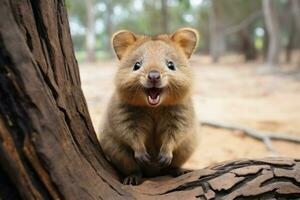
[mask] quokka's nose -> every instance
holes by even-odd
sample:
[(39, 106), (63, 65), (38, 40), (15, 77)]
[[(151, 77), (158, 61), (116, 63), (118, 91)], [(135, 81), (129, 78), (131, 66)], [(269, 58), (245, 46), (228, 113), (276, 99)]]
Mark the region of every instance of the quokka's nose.
[(150, 71), (148, 75), (148, 78), (151, 82), (156, 83), (158, 80), (159, 82), (160, 76), (160, 72), (153, 70), (154, 71)]

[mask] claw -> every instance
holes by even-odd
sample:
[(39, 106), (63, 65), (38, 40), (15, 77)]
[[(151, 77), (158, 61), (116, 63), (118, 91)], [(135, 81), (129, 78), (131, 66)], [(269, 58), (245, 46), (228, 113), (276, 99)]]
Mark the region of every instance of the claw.
[(125, 185), (136, 185), (140, 184), (141, 176), (140, 174), (133, 174), (131, 175), (130, 175), (124, 178), (123, 183)]
[(139, 165), (149, 165), (151, 162), (151, 157), (147, 152), (145, 153), (140, 154), (136, 153), (135, 156), (135, 158)]
[(162, 167), (166, 167), (170, 165), (172, 161), (172, 158), (174, 157), (170, 156), (160, 153), (158, 157), (158, 162)]

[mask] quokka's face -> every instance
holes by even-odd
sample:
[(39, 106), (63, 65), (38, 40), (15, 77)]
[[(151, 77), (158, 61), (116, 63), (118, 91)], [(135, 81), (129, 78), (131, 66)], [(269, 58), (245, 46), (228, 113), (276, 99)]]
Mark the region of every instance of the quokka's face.
[(170, 105), (178, 103), (184, 99), (189, 94), (192, 84), (192, 79), (193, 75), (191, 67), (188, 65), (188, 61), (195, 48), (198, 39), (197, 32), (192, 29), (180, 29), (172, 35), (160, 35), (153, 38), (145, 36), (139, 36), (127, 31), (122, 31), (118, 32), (114, 35), (112, 40), (113, 46), (117, 55), (120, 60), (120, 65), (116, 77), (116, 86), (121, 99), (129, 103), (135, 105), (145, 105), (153, 107), (161, 105)]

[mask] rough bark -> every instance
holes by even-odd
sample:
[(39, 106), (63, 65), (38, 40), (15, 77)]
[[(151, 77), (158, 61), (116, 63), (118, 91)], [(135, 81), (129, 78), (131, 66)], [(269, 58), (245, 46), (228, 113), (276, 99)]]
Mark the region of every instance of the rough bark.
[(215, 199), (227, 199), (284, 198), (295, 199), (300, 197), (300, 160), (284, 158), (257, 160), (240, 160), (221, 164), (187, 174), (177, 178), (170, 178), (162, 177), (145, 180), (143, 184), (137, 187), (125, 186), (119, 182), (117, 173), (107, 162), (104, 157), (95, 135), (81, 88), (78, 67), (74, 56), (64, 1), (57, 0), (51, 1), (38, 0), (34, 1), (21, 0), (17, 1), (2, 0), (2, 4), (0, 8), (0, 183), (0, 199), (91, 199)]
[(271, 0), (263, 0), (262, 3), (265, 21), (266, 25), (266, 28), (268, 32), (269, 38), (268, 50), (267, 61), (267, 65), (270, 66), (277, 66), (279, 63), (279, 56), (281, 48), (281, 41), (279, 25), (278, 18), (274, 4), (275, 1)]

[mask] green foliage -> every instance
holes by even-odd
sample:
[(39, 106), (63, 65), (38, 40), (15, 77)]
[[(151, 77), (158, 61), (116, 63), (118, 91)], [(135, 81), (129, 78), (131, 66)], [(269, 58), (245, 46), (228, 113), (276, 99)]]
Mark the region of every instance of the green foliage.
[(86, 2), (82, 0), (67, 0), (67, 5), (68, 13), (71, 18), (74, 18), (79, 21), (80, 25), (84, 27), (86, 27), (86, 19), (87, 13), (86, 6)]
[[(208, 52), (210, 40), (210, 18), (213, 10), (218, 19), (220, 25), (219, 30), (222, 31), (241, 23), (254, 13), (262, 11), (262, 0), (154, 0), (93, 0), (94, 4), (95, 24), (97, 38), (96, 45), (96, 50), (108, 53), (112, 51), (109, 48), (111, 34), (115, 31), (122, 29), (127, 29), (142, 34), (148, 34), (153, 35), (161, 33), (165, 30), (162, 24), (163, 19), (167, 20), (168, 30), (172, 32), (181, 27), (194, 27), (199, 31), (200, 35), (199, 51)], [(72, 30), (79, 29), (76, 31), (72, 31), (74, 45), (76, 50), (81, 52), (77, 54), (83, 59), (83, 52), (85, 48), (85, 37), (87, 25), (86, 19), (87, 13), (86, 1), (80, 0), (66, 0), (67, 7)], [(276, 1), (276, 9), (279, 10), (279, 16), (282, 20), (282, 29), (284, 41), (288, 41), (289, 35), (289, 30), (291, 30), (292, 23), (288, 21), (290, 13), (286, 12), (289, 6), (289, 0), (273, 0)], [(263, 36), (256, 36), (255, 29), (264, 27), (264, 19), (262, 15), (242, 29), (249, 34), (248, 35), (258, 50), (263, 48)], [(239, 51), (241, 44), (240, 32), (238, 31), (225, 37), (226, 46), (231, 50)], [(162, 8), (162, 1), (166, 1), (167, 4), (166, 15)]]

